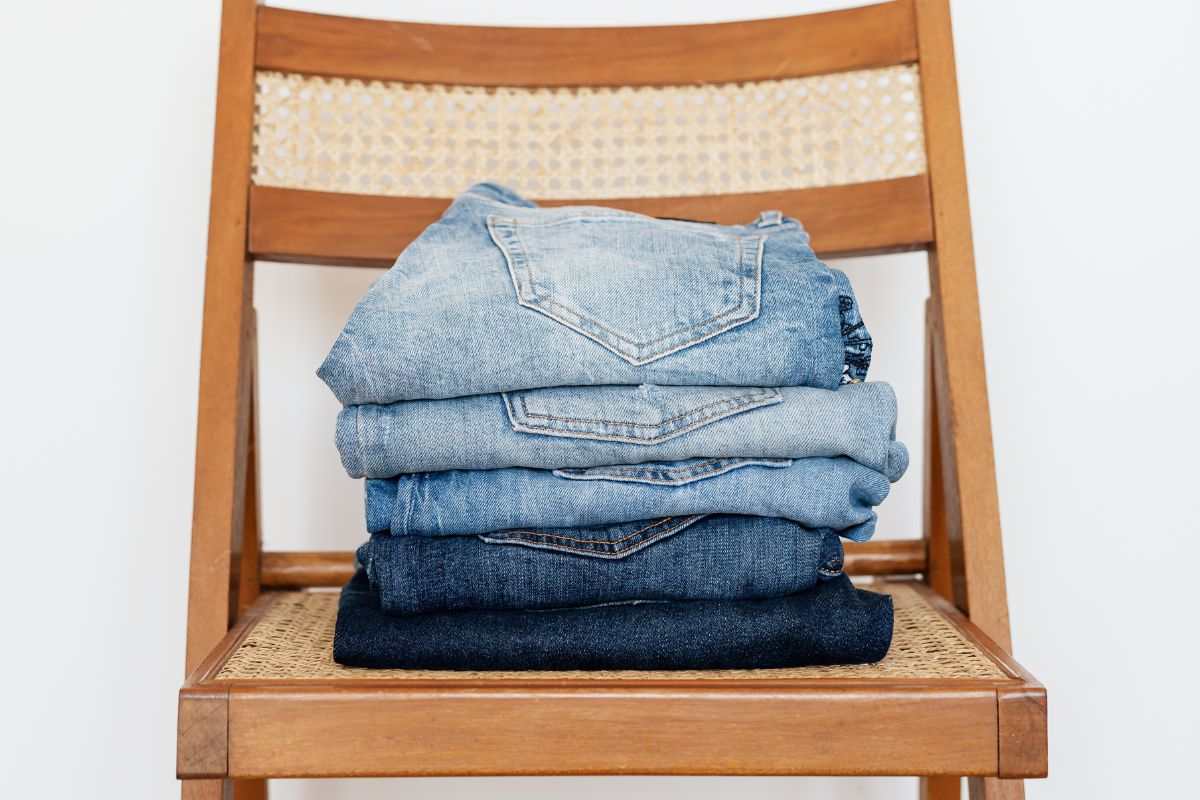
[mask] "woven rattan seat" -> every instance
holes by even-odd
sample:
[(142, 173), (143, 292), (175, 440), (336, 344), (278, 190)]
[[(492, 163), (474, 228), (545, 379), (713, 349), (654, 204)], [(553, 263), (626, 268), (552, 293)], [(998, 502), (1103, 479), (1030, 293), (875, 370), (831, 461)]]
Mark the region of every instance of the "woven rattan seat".
[[(345, 668), (331, 658), (338, 594), (329, 590), (279, 591), (262, 595), (184, 688), (181, 722), (195, 751), (239, 776), (320, 774), (352, 762), (367, 773), (395, 775), (444, 774), (640, 773), (664, 771), (680, 757), (670, 751), (643, 747), (634, 733), (653, 720), (658, 736), (685, 743), (694, 732), (710, 726), (754, 725), (758, 745), (750, 754), (720, 744), (688, 743), (688, 771), (723, 773), (735, 768), (753, 773), (817, 771), (841, 774), (828, 754), (840, 746), (871, 737), (892, 739), (871, 767), (894, 772), (925, 756), (923, 738), (911, 733), (929, 726), (954, 735), (957, 750), (949, 762), (960, 772), (980, 768), (998, 759), (998, 715), (1021, 718), (1029, 677), (971, 623), (923, 584), (913, 581), (881, 581), (869, 587), (893, 595), (896, 613), (893, 644), (887, 657), (877, 664), (753, 670), (482, 672)], [(547, 727), (554, 729), (561, 748), (547, 747)], [(194, 746), (203, 736), (210, 736), (215, 750)], [(853, 721), (869, 708), (869, 726)]]
[[(799, 17), (676, 27), (572, 29), (447, 26), (346, 18), (272, 8), (251, 0), (224, 0), (202, 350), (185, 683), (179, 694), (178, 765), (185, 799), (263, 800), (267, 778), (444, 775), (662, 774), (915, 775), (925, 800), (957, 798), (965, 775), (973, 797), (1020, 798), (1024, 779), (1046, 775), (1046, 691), (1012, 657), (982, 342), (947, 0), (901, 0)], [(252, 264), (261, 260), (384, 268), (470, 184), (501, 181), (542, 204), (597, 203), (653, 216), (742, 224), (771, 208), (801, 219), (821, 257), (924, 250), (929, 254), (924, 463), (924, 513), (921, 536), (847, 545), (846, 572), (895, 597), (896, 624), (891, 652), (879, 664), (766, 670), (542, 672), (468, 672), (346, 669), (330, 658), (338, 588), (353, 575), (353, 552), (263, 552), (258, 505), (256, 334)], [(347, 548), (362, 538), (361, 522), (345, 531)]]
[(342, 667), (332, 660), (332, 642), (338, 595), (330, 591), (289, 592), (278, 595), (217, 672), (216, 681), (328, 680), (451, 680), (455, 679), (600, 681), (607, 680), (744, 680), (833, 678), (884, 679), (958, 679), (1007, 680), (1011, 676), (930, 604), (929, 598), (907, 584), (885, 582), (875, 587), (893, 595), (895, 606), (894, 640), (887, 657), (877, 664), (751, 670), (458, 672), (425, 670), (386, 670)]

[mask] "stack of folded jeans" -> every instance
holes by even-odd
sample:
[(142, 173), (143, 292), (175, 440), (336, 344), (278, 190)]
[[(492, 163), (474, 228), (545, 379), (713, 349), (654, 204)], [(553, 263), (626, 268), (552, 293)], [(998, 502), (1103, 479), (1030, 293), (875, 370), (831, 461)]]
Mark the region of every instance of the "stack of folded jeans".
[(342, 594), (334, 642), (335, 660), (351, 666), (445, 669), (629, 669), (758, 668), (876, 661), (887, 652), (892, 630), (891, 598), (854, 588), (842, 571), (842, 537), (860, 542), (873, 535), (877, 506), (907, 467), (907, 450), (895, 440), (896, 400), (888, 384), (864, 382), (872, 347), (846, 276), (818, 261), (799, 222), (770, 211), (744, 227), (660, 219), (599, 207), (540, 208), (499, 185), (480, 184), (457, 198), (442, 217), (413, 242), (357, 306), (319, 372), (344, 407), (337, 424), (337, 443), (346, 470), (366, 480), (367, 543), (357, 552), (361, 568)]

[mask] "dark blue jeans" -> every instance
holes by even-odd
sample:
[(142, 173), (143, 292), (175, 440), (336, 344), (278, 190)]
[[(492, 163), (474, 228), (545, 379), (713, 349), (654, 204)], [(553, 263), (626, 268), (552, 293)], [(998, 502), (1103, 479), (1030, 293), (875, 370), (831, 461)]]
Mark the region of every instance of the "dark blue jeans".
[(818, 580), (836, 577), (842, 573), (843, 549), (838, 534), (827, 530), (810, 530), (783, 519), (745, 516), (718, 515), (706, 517), (669, 517), (597, 528), (555, 530), (541, 529), (469, 536), (428, 537), (375, 534), (357, 553), (385, 613), (408, 614), (460, 609), (549, 609), (638, 600), (750, 599), (790, 595), (811, 588)]
[(700, 600), (614, 604), (545, 611), (521, 610), (442, 611), (410, 616), (385, 615), (362, 569), (342, 591), (334, 639), (334, 659), (343, 665), (359, 667), (460, 670), (552, 670), (773, 668), (840, 663), (866, 663), (882, 659), (890, 645), (893, 621), (892, 598), (854, 588), (845, 575), (817, 583), (812, 589), (785, 597), (760, 600)]

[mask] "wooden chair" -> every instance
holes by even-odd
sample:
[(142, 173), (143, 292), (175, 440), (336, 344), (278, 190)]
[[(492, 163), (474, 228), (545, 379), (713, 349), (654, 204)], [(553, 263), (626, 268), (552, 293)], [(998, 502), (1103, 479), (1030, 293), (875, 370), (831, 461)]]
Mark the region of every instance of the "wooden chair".
[[(726, 24), (615, 29), (520, 29), (423, 25), (342, 18), (260, 7), (252, 0), (224, 0), (203, 335), (185, 682), (179, 698), (178, 767), (185, 798), (264, 797), (268, 777), (582, 774), (917, 775), (925, 798), (958, 797), (960, 776), (971, 776), (971, 796), (1020, 797), (1023, 778), (1046, 775), (1046, 690), (1009, 656), (1011, 645), (948, 0), (909, 0), (799, 17)], [(262, 553), (257, 512), (255, 329), (250, 280), (254, 260), (386, 267), (459, 190), (484, 177), (498, 179), (550, 204), (588, 199), (656, 215), (738, 223), (772, 207), (803, 219), (819, 252), (827, 256), (926, 249), (932, 290), (927, 307), (927, 416), (924, 536), (848, 547), (850, 574), (888, 576), (878, 587), (896, 597), (897, 627), (892, 653), (881, 665), (749, 672), (465, 673), (346, 670), (329, 660), (335, 593), (351, 573), (351, 553)]]

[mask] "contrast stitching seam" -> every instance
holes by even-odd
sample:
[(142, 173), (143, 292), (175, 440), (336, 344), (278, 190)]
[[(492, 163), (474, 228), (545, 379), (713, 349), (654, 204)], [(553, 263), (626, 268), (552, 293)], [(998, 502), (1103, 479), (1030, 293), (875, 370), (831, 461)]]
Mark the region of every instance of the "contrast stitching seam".
[[(527, 530), (505, 531), (499, 534), (492, 534), (492, 536), (507, 536), (526, 535), (536, 537), (558, 539), (586, 544), (594, 544), (599, 540), (577, 538), (563, 535), (551, 534), (540, 534), (535, 531)], [(648, 531), (677, 519), (677, 517), (668, 517), (619, 539), (601, 543), (608, 544), (619, 544)], [(693, 518), (689, 515), (681, 524)]]
[[(675, 474), (673, 478), (655, 478), (638, 476), (637, 473), (624, 473), (599, 471), (603, 468), (592, 468), (580, 473), (584, 475), (605, 475), (617, 478), (625, 478), (632, 481), (647, 483), (673, 484), (683, 479), (689, 479), (694, 480), (738, 468), (742, 466), (771, 466), (776, 468), (786, 466), (785, 461), (790, 464), (790, 459), (778, 459), (734, 460), (726, 465), (719, 462), (727, 459), (705, 462), (675, 473), (670, 470), (648, 470), (648, 472), (662, 472), (668, 474)], [(699, 467), (708, 466), (713, 464), (719, 465), (705, 471), (696, 471)], [(567, 479), (576, 479), (572, 476), (561, 475)], [(561, 469), (554, 472), (563, 472)], [(724, 470), (727, 465), (729, 470)]]
[[(747, 238), (752, 235), (727, 233), (702, 229), (696, 230), (690, 226), (698, 224), (702, 225), (711, 224), (695, 221), (673, 220), (630, 212), (623, 214), (613, 214), (609, 212), (594, 214), (577, 214), (552, 220), (536, 221), (520, 220), (515, 217), (502, 217), (497, 220), (514, 228), (519, 225), (527, 227), (548, 227), (569, 222), (590, 221), (644, 221), (656, 224), (667, 223), (664, 227), (681, 228), (693, 235), (737, 241)], [(681, 225), (674, 225), (670, 223), (684, 223)]]
[(524, 416), (532, 418), (546, 419), (563, 422), (593, 423), (648, 428), (656, 428), (664, 426), (715, 406), (731, 403), (735, 406), (747, 404), (753, 400), (762, 399), (768, 399), (779, 394), (771, 390), (758, 389), (751, 393), (731, 398), (726, 398), (703, 405), (657, 423), (640, 423), (615, 420), (565, 417), (529, 412), (525, 396), (517, 397)]
[[(729, 313), (740, 310), (746, 303), (744, 297), (735, 305), (730, 306), (715, 313), (712, 317), (683, 328), (679, 328), (663, 336), (647, 341), (640, 341), (629, 339), (625, 337), (601, 323), (565, 305), (549, 299), (536, 298), (530, 301), (534, 305), (554, 306), (579, 319), (590, 324), (624, 343), (639, 348), (646, 348), (664, 341), (682, 336), (690, 332), (724, 320)], [(730, 321), (737, 321), (749, 318), (751, 312), (746, 312), (745, 316), (737, 317)], [(739, 288), (744, 279), (739, 277)]]
[[(588, 540), (575, 539), (571, 537), (559, 536), (548, 534), (537, 534), (531, 531), (517, 531), (511, 533), (518, 534), (528, 534), (539, 538), (525, 538), (518, 536), (510, 537), (515, 540), (536, 544), (552, 545), (556, 548), (580, 552), (591, 553), (603, 552), (616, 553), (624, 552), (634, 547), (650, 543), (659, 539), (687, 524), (691, 517), (675, 525), (658, 532), (628, 547), (607, 550), (601, 549), (622, 543), (645, 531), (669, 521), (675, 518), (667, 518), (654, 525), (610, 543)], [(558, 539), (594, 545), (588, 548), (557, 544), (545, 539)]]
[(527, 542), (531, 544), (541, 544), (558, 549), (591, 554), (619, 554), (653, 542), (668, 535), (677, 528), (670, 528), (652, 535), (627, 547), (608, 550), (600, 549), (602, 545), (590, 548), (578, 547), (550, 542), (513, 537), (516, 541)]
[[(667, 474), (687, 474), (724, 461), (737, 462), (735, 457), (722, 457), (708, 460), (686, 467), (682, 467), (658, 469), (647, 469), (637, 470), (636, 466), (624, 467), (619, 466), (587, 468), (579, 470), (579, 474), (624, 474), (639, 475), (643, 473), (661, 472)], [(571, 472), (570, 468), (556, 471)]]

